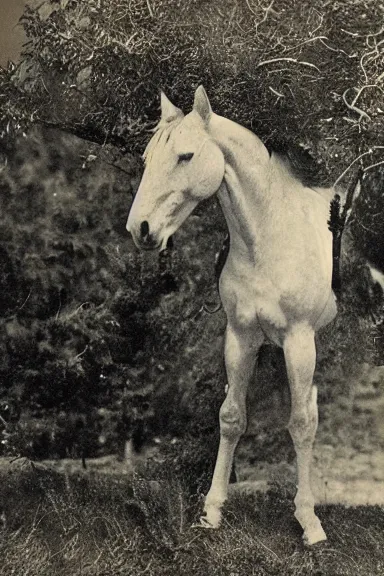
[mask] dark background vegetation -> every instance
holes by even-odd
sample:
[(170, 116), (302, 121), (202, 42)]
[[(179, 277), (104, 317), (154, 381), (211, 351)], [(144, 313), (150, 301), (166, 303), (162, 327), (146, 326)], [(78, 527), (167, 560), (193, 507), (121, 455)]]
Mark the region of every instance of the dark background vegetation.
[[(286, 0), (265, 5), (251, 0), (229, 1), (179, 0), (91, 1), (60, 0), (43, 3), (39, 8), (26, 8), (22, 21), (27, 39), (20, 61), (0, 70), (1, 175), (0, 248), (0, 406), (3, 453), (39, 458), (56, 457), (90, 457), (123, 450), (125, 439), (133, 437), (137, 445), (154, 436), (183, 439), (183, 443), (166, 442), (166, 450), (182, 475), (197, 476), (211, 467), (217, 434), (217, 414), (224, 388), (221, 344), (225, 321), (222, 311), (212, 316), (202, 310), (203, 303), (217, 303), (214, 257), (225, 236), (225, 224), (215, 200), (201, 206), (176, 236), (176, 250), (162, 257), (138, 254), (125, 230), (125, 222), (142, 170), (140, 155), (159, 116), (159, 89), (163, 89), (177, 105), (189, 111), (196, 86), (204, 84), (215, 110), (253, 129), (268, 146), (294, 150), (308, 165), (319, 183), (332, 184), (350, 167), (339, 183), (346, 188), (360, 167), (365, 170), (360, 193), (344, 239), (342, 274), (343, 287), (338, 320), (320, 337), (317, 379), (322, 382), (331, 365), (349, 366), (357, 362), (381, 362), (382, 290), (372, 280), (366, 261), (383, 270), (383, 59), (383, 4), (377, 1), (297, 2)], [(269, 357), (265, 363), (262, 389), (257, 399), (266, 395), (275, 362)], [(319, 393), (322, 406), (331, 401), (338, 390), (324, 385)]]

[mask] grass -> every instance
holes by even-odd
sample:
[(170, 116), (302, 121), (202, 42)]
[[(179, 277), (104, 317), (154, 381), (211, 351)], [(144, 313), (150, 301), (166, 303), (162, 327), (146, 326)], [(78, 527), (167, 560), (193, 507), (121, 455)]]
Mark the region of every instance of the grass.
[(243, 576), (259, 575), (324, 576), (372, 576), (384, 573), (384, 510), (378, 507), (344, 508), (340, 506), (320, 506), (318, 513), (328, 534), (329, 540), (310, 549), (304, 547), (299, 526), (293, 516), (292, 495), (281, 487), (264, 494), (253, 495), (235, 494), (226, 505), (223, 524), (217, 532), (193, 528), (192, 523), (197, 519), (201, 504), (200, 498), (188, 496), (180, 482), (165, 476), (153, 480), (103, 475), (65, 475), (25, 461), (21, 465), (13, 464), (0, 476), (0, 502), (3, 525), (0, 534), (0, 575), (5, 576), (86, 575), (111, 576), (115, 575), (136, 576), (143, 574), (150, 576)]

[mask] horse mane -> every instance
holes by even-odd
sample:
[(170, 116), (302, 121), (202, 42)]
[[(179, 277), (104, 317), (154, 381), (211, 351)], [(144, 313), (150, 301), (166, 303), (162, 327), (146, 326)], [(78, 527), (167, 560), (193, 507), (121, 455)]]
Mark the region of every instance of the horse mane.
[(150, 162), (153, 155), (154, 150), (157, 146), (162, 140), (166, 140), (176, 126), (180, 124), (182, 117), (175, 117), (173, 120), (167, 121), (161, 120), (153, 130), (154, 133), (148, 144), (145, 149), (142, 157), (146, 165)]
[(330, 187), (330, 178), (324, 163), (316, 160), (309, 150), (300, 145), (278, 141), (266, 146), (270, 154), (274, 153), (285, 160), (293, 176), (302, 183), (306, 187)]

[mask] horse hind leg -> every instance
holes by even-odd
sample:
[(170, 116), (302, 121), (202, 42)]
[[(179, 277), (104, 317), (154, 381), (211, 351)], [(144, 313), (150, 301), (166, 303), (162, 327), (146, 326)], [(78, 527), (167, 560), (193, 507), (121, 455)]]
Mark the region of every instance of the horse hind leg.
[(317, 389), (313, 384), (313, 376), (315, 368), (316, 356), (314, 333), (311, 328), (299, 326), (286, 337), (284, 344), (284, 352), (291, 393), (291, 415), (288, 427), (294, 444), (297, 458), (298, 489), (295, 499), (295, 516), (303, 528), (303, 540), (310, 545), (326, 539), (326, 535), (314, 510), (315, 503), (310, 484), (310, 473), (312, 458), (312, 450), (318, 423), (317, 394)]
[(225, 360), (228, 382), (228, 388), (226, 397), (220, 409), (220, 443), (214, 472), (210, 489), (205, 500), (204, 511), (201, 520), (201, 526), (209, 528), (218, 528), (221, 521), (221, 508), (227, 497), (228, 485), (232, 468), (233, 458), (237, 444), (246, 427), (246, 400), (248, 384), (254, 373), (258, 350), (262, 342), (263, 337), (250, 330), (245, 329), (239, 330), (229, 325), (226, 332), (225, 347)]

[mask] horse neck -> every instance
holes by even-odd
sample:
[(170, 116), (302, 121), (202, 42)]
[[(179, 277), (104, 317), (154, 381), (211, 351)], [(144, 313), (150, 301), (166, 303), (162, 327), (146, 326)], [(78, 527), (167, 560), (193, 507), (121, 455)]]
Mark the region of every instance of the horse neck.
[(273, 215), (273, 205), (276, 198), (271, 198), (270, 191), (270, 158), (267, 150), (259, 138), (245, 128), (229, 120), (213, 114), (209, 127), (210, 134), (222, 150), (225, 160), (225, 173), (223, 182), (218, 192), (218, 198), (228, 225), (231, 241), (231, 246), (235, 245), (243, 252), (249, 252), (258, 242), (258, 236), (263, 224)]

